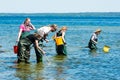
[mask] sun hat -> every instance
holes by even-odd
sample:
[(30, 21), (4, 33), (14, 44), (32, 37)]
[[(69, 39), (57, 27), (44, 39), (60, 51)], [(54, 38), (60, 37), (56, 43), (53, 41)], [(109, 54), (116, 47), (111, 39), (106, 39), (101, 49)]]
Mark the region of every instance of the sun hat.
[(98, 29), (94, 32), (101, 32), (103, 30), (100, 29)]

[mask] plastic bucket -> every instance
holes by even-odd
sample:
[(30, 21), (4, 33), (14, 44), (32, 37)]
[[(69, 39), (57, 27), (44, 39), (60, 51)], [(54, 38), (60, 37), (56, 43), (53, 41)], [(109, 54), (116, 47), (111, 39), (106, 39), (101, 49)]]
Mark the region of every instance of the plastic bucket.
[(109, 53), (110, 47), (105, 45), (103, 48), (103, 51), (107, 53), (108, 51)]
[(64, 44), (63, 41), (62, 37), (56, 37), (55, 39), (56, 45), (63, 45)]
[(18, 46), (16, 45), (14, 46), (13, 47), (15, 55), (16, 54), (18, 53)]

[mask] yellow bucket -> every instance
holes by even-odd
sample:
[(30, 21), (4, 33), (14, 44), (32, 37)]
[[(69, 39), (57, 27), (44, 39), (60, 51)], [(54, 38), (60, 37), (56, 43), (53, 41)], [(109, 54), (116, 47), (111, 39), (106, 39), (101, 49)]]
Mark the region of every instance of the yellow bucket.
[(55, 39), (56, 45), (63, 45), (64, 44), (63, 41), (62, 37), (56, 37)]
[(105, 45), (103, 48), (103, 51), (107, 53), (108, 51), (109, 53), (110, 47)]

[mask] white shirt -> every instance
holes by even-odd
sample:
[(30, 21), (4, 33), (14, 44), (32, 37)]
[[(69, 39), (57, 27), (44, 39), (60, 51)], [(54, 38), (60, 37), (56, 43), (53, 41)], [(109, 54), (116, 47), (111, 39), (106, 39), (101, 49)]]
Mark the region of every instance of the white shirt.
[(37, 30), (38, 32), (41, 31), (42, 31), (46, 34), (48, 34), (51, 30), (51, 28), (47, 26), (43, 26), (45, 27), (42, 27)]
[(98, 37), (98, 35), (94, 33), (93, 32), (91, 39), (93, 42), (98, 43), (96, 41)]

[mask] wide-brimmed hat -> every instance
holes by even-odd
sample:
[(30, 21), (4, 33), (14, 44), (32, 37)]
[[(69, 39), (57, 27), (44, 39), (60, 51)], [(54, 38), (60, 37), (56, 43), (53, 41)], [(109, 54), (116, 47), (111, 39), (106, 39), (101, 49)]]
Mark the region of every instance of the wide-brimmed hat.
[(103, 30), (100, 29), (98, 29), (94, 32), (101, 32)]
[(37, 34), (38, 34), (42, 37), (43, 37), (45, 33), (43, 33), (45, 32), (41, 30), (37, 30)]
[(57, 25), (56, 24), (53, 24), (49, 26), (53, 28), (55, 29), (53, 30), (57, 30)]
[(63, 30), (67, 30), (67, 28), (68, 27), (64, 26), (60, 29)]

